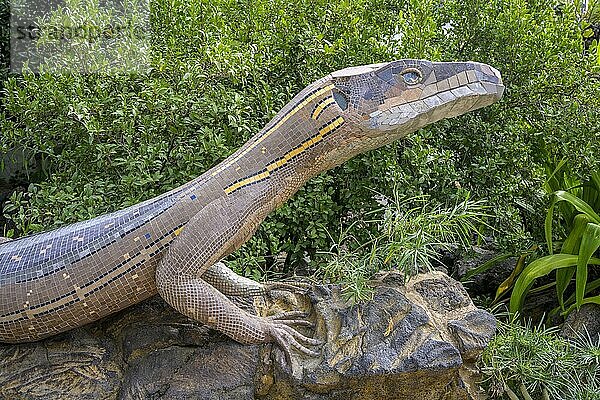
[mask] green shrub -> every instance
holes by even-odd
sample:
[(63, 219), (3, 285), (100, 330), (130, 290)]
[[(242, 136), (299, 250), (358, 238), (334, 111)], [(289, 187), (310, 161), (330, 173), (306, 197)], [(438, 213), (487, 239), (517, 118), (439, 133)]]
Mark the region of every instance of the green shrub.
[[(433, 205), (455, 202), (470, 193), (473, 199), (486, 198), (497, 218), (498, 242), (524, 249), (532, 237), (542, 237), (539, 210), (543, 203), (543, 162), (548, 158), (568, 158), (576, 172), (597, 166), (599, 114), (598, 82), (591, 79), (592, 57), (584, 55), (580, 27), (574, 7), (545, 0), (481, 0), (419, 1), (348, 0), (343, 2), (262, 0), (196, 2), (153, 0), (152, 5), (151, 63), (146, 73), (110, 75), (49, 74), (13, 76), (0, 85), (0, 152), (24, 148), (40, 160), (42, 178), (15, 192), (3, 209), (19, 234), (30, 233), (89, 218), (150, 198), (181, 184), (215, 165), (261, 128), (298, 91), (318, 77), (345, 66), (417, 57), (439, 60), (474, 60), (491, 64), (502, 71), (507, 90), (504, 101), (486, 109), (423, 129), (406, 141), (365, 154), (311, 181), (290, 201), (267, 219), (253, 239), (236, 255), (238, 269), (257, 276), (281, 254), (287, 254), (287, 265), (300, 266), (307, 257), (313, 260), (317, 250), (331, 247), (328, 232), (361, 219), (378, 206), (369, 187), (389, 197), (396, 186), (403, 197), (430, 196)], [(374, 232), (362, 231), (359, 239), (366, 242)]]
[[(0, 82), (2, 82), (6, 79), (8, 71), (10, 58), (10, 42), (9, 37), (10, 33), (9, 28), (10, 15), (9, 10), (9, 0), (0, 0)], [(0, 88), (2, 88), (2, 83), (0, 83)]]
[[(444, 264), (439, 260), (441, 252), (456, 251), (457, 247), (464, 251), (469, 249), (474, 237), (478, 237), (488, 218), (484, 204), (465, 198), (453, 204), (433, 205), (428, 195), (415, 198), (402, 198), (398, 191), (394, 191), (394, 198), (388, 198), (380, 194), (376, 197), (382, 205), (381, 209), (373, 211), (374, 218), (351, 226), (340, 233), (339, 238), (334, 239), (334, 244), (321, 270), (325, 279), (342, 283), (342, 294), (349, 300), (356, 302), (370, 298), (371, 292), (368, 282), (377, 271), (393, 269), (402, 272), (406, 280), (419, 272), (426, 272), (434, 269), (433, 262)], [(363, 242), (357, 238), (360, 231), (377, 232), (368, 242)]]

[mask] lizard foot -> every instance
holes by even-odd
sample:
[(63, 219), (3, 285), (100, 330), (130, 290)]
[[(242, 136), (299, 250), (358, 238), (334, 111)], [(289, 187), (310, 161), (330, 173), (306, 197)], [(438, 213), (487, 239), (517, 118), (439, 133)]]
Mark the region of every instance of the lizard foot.
[(276, 342), (282, 350), (285, 356), (287, 364), (291, 366), (291, 347), (298, 349), (302, 353), (313, 357), (317, 357), (321, 354), (316, 351), (309, 349), (306, 345), (314, 346), (323, 344), (323, 342), (317, 339), (307, 337), (295, 330), (292, 326), (297, 326), (314, 327), (314, 323), (298, 318), (307, 317), (306, 313), (299, 311), (290, 311), (263, 318), (267, 324), (266, 331), (267, 335), (271, 341)]

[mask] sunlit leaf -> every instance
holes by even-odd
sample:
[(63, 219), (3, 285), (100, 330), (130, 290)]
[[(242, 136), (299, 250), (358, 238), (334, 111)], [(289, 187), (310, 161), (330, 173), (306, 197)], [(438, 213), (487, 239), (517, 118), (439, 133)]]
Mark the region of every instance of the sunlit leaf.
[(589, 217), (589, 219), (596, 223), (600, 223), (600, 217), (592, 208), (592, 207), (581, 199), (568, 192), (561, 190), (554, 192), (554, 196), (546, 216), (545, 223), (545, 235), (549, 253), (553, 255), (552, 242), (552, 223), (555, 205), (560, 202), (563, 201), (567, 202), (573, 206), (579, 211), (583, 213)]
[(586, 214), (592, 220), (596, 223), (600, 223), (600, 216), (593, 210), (591, 206), (579, 198), (568, 192), (560, 190), (560, 191), (555, 192), (555, 195), (558, 200), (556, 201), (566, 201), (573, 205), (577, 210)]

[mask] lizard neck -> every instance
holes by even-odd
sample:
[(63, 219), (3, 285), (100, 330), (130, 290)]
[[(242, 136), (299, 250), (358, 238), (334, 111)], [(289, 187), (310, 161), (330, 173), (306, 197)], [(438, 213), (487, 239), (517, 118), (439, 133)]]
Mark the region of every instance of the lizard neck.
[(217, 196), (240, 197), (257, 201), (266, 194), (268, 199), (273, 198), (276, 206), (290, 197), (309, 179), (323, 170), (320, 158), (330, 145), (328, 141), (330, 135), (343, 125), (344, 121), (334, 103), (331, 91), (333, 87), (325, 78), (308, 86), (293, 99), (258, 133), (248, 141), (238, 150), (222, 162), (187, 185), (193, 187), (203, 183), (214, 192), (219, 192)]
[[(308, 86), (293, 99), (259, 132), (234, 153), (217, 165), (197, 178), (176, 189), (178, 200), (174, 206), (175, 210), (166, 218), (180, 225), (187, 223), (191, 217), (213, 202), (221, 202), (231, 205), (230, 213), (239, 212), (254, 226), (261, 222), (267, 214), (279, 206), (289, 198), (311, 177), (330, 167), (323, 159), (324, 154), (328, 153), (335, 145), (331, 139), (332, 133), (344, 126), (344, 120), (332, 96), (332, 85), (325, 78)], [(173, 216), (176, 212), (179, 216), (175, 221)]]

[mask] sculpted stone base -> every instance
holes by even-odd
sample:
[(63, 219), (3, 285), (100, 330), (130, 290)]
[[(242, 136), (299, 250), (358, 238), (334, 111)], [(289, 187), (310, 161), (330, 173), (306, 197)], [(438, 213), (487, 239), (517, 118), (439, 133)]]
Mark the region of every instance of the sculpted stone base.
[(411, 279), (405, 287), (401, 276), (391, 273), (378, 280), (373, 301), (353, 306), (345, 305), (337, 286), (317, 286), (307, 295), (280, 293), (276, 300), (256, 298), (254, 306), (260, 314), (293, 307), (310, 311), (310, 319), (316, 323), (315, 336), (324, 341), (320, 358), (297, 357), (292, 360), (291, 370), (282, 369), (282, 352), (275, 346), (244, 346), (175, 312), (157, 297), (93, 324), (40, 342), (18, 345), (0, 345), (0, 398), (48, 399), (333, 399), (478, 399), (472, 364), (495, 332), (495, 320), (490, 314), (475, 307), (460, 284), (441, 273), (424, 274)]

